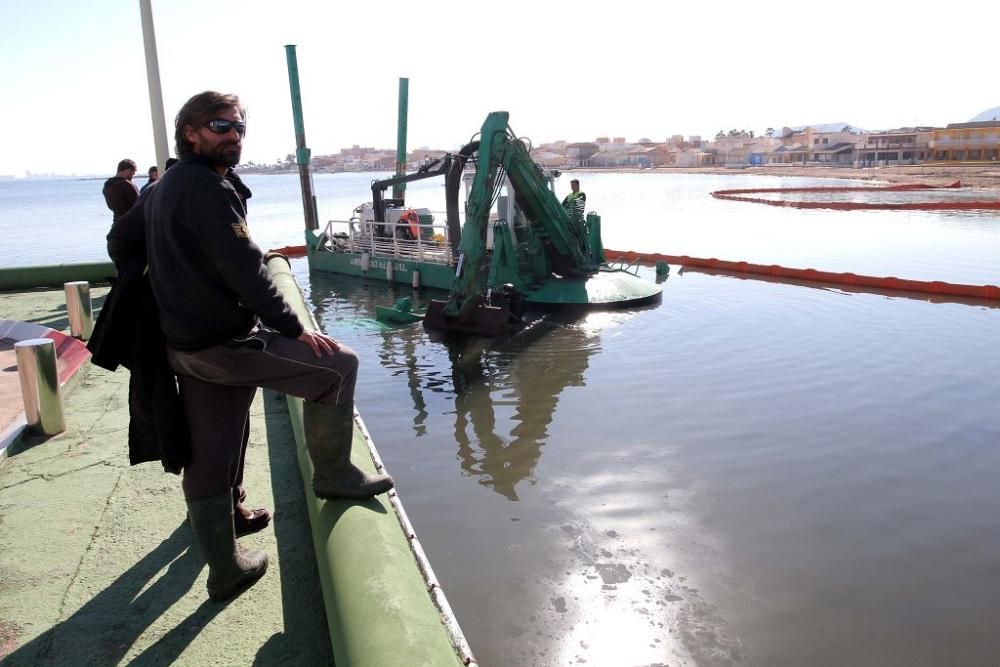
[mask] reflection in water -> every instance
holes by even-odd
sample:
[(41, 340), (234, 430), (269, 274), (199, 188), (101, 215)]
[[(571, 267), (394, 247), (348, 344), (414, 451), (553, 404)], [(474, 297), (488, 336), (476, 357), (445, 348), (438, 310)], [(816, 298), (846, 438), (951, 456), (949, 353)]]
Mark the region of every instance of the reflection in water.
[[(484, 360), (484, 351), (452, 342), (448, 347), (448, 355), (451, 363), (455, 395), (455, 412), (454, 435), (463, 472), (481, 477), (480, 483), (493, 488), (510, 499), (517, 500), (513, 485), (524, 476), (509, 482), (503, 481), (510, 469), (504, 460), (505, 441), (496, 433), (496, 419), (491, 399), (494, 382), (503, 383), (505, 376), (509, 378), (509, 359), (497, 358), (491, 369), (488, 364), (488, 357)], [(536, 447), (531, 466), (540, 457), (540, 447)], [(468, 431), (470, 424), (475, 438), (470, 438)], [(478, 457), (475, 448), (477, 443), (482, 453)]]
[[(548, 318), (539, 322), (499, 349), (490, 350), (463, 342), (445, 342), (451, 364), (455, 395), (455, 421), (454, 432), (463, 471), (481, 477), (480, 482), (513, 501), (519, 500), (515, 486), (525, 478), (535, 482), (534, 471), (547, 438), (561, 391), (569, 386), (583, 386), (589, 356), (597, 347), (583, 329)], [(496, 411), (513, 407), (511, 421), (517, 422), (505, 437), (498, 432)], [(559, 350), (552, 350), (553, 338), (546, 335), (558, 329)]]
[(412, 330), (420, 324), (407, 327), (408, 331), (396, 335), (392, 328), (386, 328), (381, 332), (382, 344), (380, 350), (380, 358), (382, 365), (388, 368), (398, 368), (402, 367), (405, 371), (409, 392), (414, 410), (413, 422), (414, 432), (417, 436), (423, 436), (427, 434), (426, 422), (428, 417), (427, 406), (422, 393), (417, 352), (419, 336), (412, 334)]
[[(535, 482), (534, 472), (549, 434), (560, 394), (567, 387), (583, 387), (590, 356), (599, 349), (598, 330), (578, 325), (578, 315), (571, 312), (545, 316), (508, 341), (494, 346), (488, 340), (465, 337), (443, 337), (425, 332), (421, 325), (389, 326), (374, 321), (375, 307), (405, 295), (414, 299), (414, 308), (422, 308), (431, 295), (418, 295), (401, 286), (372, 285), (356, 280), (339, 280), (328, 274), (312, 273), (310, 298), (321, 328), (335, 333), (340, 325), (369, 326), (378, 331), (380, 364), (395, 376), (405, 376), (413, 411), (412, 426), (417, 437), (427, 435), (428, 399), (424, 392), (451, 394), (454, 401), (454, 436), (461, 469), (511, 501), (518, 501), (517, 484), (526, 479)], [(343, 306), (347, 318), (342, 322), (332, 323)], [(508, 431), (498, 413), (513, 423)], [(448, 362), (433, 356), (442, 351)], [(436, 336), (429, 346), (429, 335)]]
[[(613, 449), (595, 445), (608, 442), (607, 424), (589, 422), (607, 402), (610, 383), (593, 383), (594, 361), (605, 346), (620, 346), (626, 322), (656, 308), (588, 314), (581, 318), (568, 313), (539, 318), (515, 338), (499, 345), (482, 339), (439, 337), (418, 325), (389, 327), (374, 321), (375, 306), (413, 295), (409, 289), (313, 274), (311, 297), (323, 327), (366, 355), (375, 347), (379, 368), (367, 368), (363, 380), (378, 391), (361, 399), (368, 414), (405, 424), (415, 437), (392, 453), (396, 462), (410, 461), (409, 483), (451, 489), (447, 497), (429, 491), (423, 501), (434, 510), (423, 516), (428, 541), (437, 544), (452, 579), (467, 632), (489, 664), (542, 665), (587, 661), (593, 664), (711, 663), (719, 653), (735, 656), (721, 619), (680, 571), (683, 566), (664, 526), (681, 524), (687, 515), (662, 463), (650, 489), (637, 484), (633, 468)], [(457, 458), (461, 473), (500, 495), (476, 493), (477, 486), (447, 481), (450, 458)], [(486, 605), (477, 592), (463, 601), (462, 590), (505, 590)], [(448, 560), (457, 526), (464, 537), (459, 560)], [(539, 479), (542, 448), (551, 443), (552, 464)], [(615, 441), (635, 454), (645, 446), (628, 436)], [(567, 455), (576, 467), (571, 487), (566, 485)], [(669, 507), (662, 505), (666, 486), (673, 488)], [(660, 447), (643, 456), (658, 459), (666, 450)], [(435, 535), (430, 515), (438, 516), (440, 534)], [(428, 455), (442, 466), (424, 468)]]
[[(339, 278), (333, 274), (318, 272), (311, 274), (309, 283), (312, 288), (308, 296), (321, 329), (336, 336), (338, 329), (347, 324), (353, 327), (369, 327), (380, 334), (382, 341), (379, 351), (379, 360), (384, 367), (397, 369), (396, 374), (405, 373), (414, 411), (413, 425), (415, 434), (421, 436), (426, 434), (427, 407), (421, 389), (418, 356), (422, 327), (415, 325), (404, 328), (389, 326), (375, 320), (376, 306), (383, 305), (402, 296), (410, 296), (416, 308), (425, 307), (419, 297), (398, 285), (382, 284), (372, 285), (359, 280)], [(345, 312), (345, 321), (334, 324), (332, 320), (338, 319), (338, 312), (342, 308)]]
[[(777, 665), (866, 664), (877, 654), (897, 664), (977, 664), (1000, 649), (991, 624), (970, 625), (964, 618), (990, 619), (1000, 590), (995, 519), (1000, 458), (995, 379), (1000, 371), (994, 343), (999, 308), (910, 298), (724, 277), (686, 270), (673, 272), (663, 306), (638, 312), (595, 313), (569, 324), (543, 320), (524, 340), (497, 347), (433, 340), (418, 326), (388, 330), (373, 320), (373, 309), (411, 291), (314, 275), (321, 322), (364, 357), (358, 399), (388, 461), (406, 486), (407, 502), (467, 636), (483, 664), (530, 665), (772, 664)], [(952, 560), (961, 544), (961, 568), (940, 567)]]

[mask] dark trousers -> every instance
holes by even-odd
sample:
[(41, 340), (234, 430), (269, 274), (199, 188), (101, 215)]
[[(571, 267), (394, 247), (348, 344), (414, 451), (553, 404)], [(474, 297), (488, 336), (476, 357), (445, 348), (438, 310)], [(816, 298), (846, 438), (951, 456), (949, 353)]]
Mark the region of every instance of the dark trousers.
[(344, 345), (331, 357), (316, 357), (306, 343), (266, 330), (255, 330), (249, 336), (196, 352), (167, 351), (171, 365), (177, 373), (192, 438), (191, 462), (184, 469), (183, 486), (185, 497), (190, 500), (213, 496), (228, 492), (237, 493), (242, 482), (245, 454), (249, 429), (249, 410), (257, 387), (264, 387), (323, 404), (347, 406), (353, 405), (358, 363), (356, 354)]
[(238, 497), (242, 483), (244, 464), (249, 435), (249, 409), (258, 388), (253, 387), (217, 385), (191, 376), (179, 376), (180, 392), (191, 434), (191, 457), (184, 469), (182, 484), (186, 498), (193, 499), (215, 496), (228, 490)]

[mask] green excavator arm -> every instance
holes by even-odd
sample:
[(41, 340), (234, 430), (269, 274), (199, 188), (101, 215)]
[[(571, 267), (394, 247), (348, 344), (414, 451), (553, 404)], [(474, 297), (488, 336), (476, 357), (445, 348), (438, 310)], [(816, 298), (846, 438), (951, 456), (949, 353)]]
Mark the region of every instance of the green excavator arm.
[[(474, 179), (468, 195), (455, 278), (447, 302), (432, 302), (424, 323), (433, 328), (459, 329), (472, 333), (503, 333), (518, 324), (520, 295), (551, 276), (580, 277), (596, 274), (600, 266), (590, 246), (593, 242), (585, 222), (566, 211), (548, 187), (541, 169), (531, 158), (527, 147), (509, 128), (507, 111), (490, 112), (482, 126)], [(516, 234), (511, 232), (512, 221), (501, 220), (494, 224), (493, 248), (486, 247), (491, 211), (505, 179), (512, 185), (517, 206), (529, 220)]]

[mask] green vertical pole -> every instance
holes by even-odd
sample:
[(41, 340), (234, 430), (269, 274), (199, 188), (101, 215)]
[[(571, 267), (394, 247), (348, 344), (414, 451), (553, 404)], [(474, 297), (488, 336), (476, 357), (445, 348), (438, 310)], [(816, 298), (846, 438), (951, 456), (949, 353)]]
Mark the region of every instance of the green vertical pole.
[[(408, 102), (408, 78), (400, 77), (399, 82), (398, 110), (397, 152), (396, 159), (396, 176), (406, 175), (406, 145)], [(404, 198), (405, 184), (394, 184), (393, 191), (393, 198)]]
[(295, 45), (285, 45), (296, 140), (296, 160), (299, 170), (304, 211), (305, 225), (307, 230), (318, 230), (318, 217), (317, 208), (310, 169), (310, 150), (306, 146), (303, 115), (298, 73)]

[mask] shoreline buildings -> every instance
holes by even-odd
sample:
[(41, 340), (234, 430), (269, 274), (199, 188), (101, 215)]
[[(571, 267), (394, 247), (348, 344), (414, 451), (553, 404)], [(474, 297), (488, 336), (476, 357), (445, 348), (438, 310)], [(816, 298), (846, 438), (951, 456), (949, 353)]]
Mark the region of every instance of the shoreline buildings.
[[(875, 166), (928, 164), (988, 164), (1000, 161), (1000, 107), (983, 112), (968, 122), (953, 123), (942, 127), (922, 126), (866, 131), (846, 123), (829, 123), (794, 127), (768, 128), (762, 136), (746, 130), (719, 131), (713, 139), (691, 136), (673, 135), (660, 142), (645, 137), (629, 143), (624, 137), (598, 136), (592, 142), (560, 140), (544, 143), (533, 149), (532, 158), (545, 168), (617, 168), (752, 166), (758, 165)], [(311, 165), (318, 172), (391, 171), (395, 168), (395, 150), (354, 146), (330, 155), (315, 155)], [(415, 169), (428, 160), (441, 156), (447, 151), (422, 147), (407, 153), (408, 168)], [(245, 165), (241, 171), (270, 173), (295, 170), (294, 157), (290, 156), (274, 165)]]

